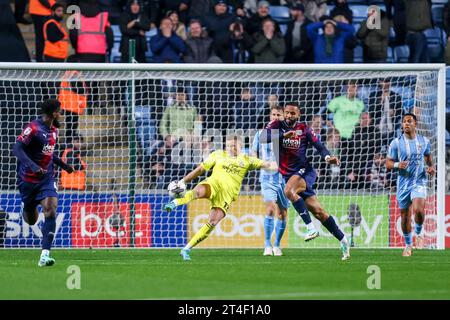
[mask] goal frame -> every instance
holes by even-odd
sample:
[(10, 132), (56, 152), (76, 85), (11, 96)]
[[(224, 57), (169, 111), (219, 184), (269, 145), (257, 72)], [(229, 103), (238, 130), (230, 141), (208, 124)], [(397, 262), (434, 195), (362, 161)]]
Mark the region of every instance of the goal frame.
[[(441, 171), (445, 173), (445, 138), (446, 68), (445, 64), (132, 64), (120, 63), (114, 64), (92, 63), (66, 63), (62, 64), (46, 63), (16, 63), (0, 62), (0, 70), (44, 70), (49, 71), (53, 70), (104, 71), (209, 71), (273, 71), (369, 71), (438, 71), (437, 106), (437, 146), (438, 146), (436, 163), (438, 172), (437, 181), (437, 249), (445, 249), (445, 174), (439, 174)], [(131, 102), (131, 109), (134, 110), (134, 98)], [(134, 111), (132, 115), (134, 122)]]

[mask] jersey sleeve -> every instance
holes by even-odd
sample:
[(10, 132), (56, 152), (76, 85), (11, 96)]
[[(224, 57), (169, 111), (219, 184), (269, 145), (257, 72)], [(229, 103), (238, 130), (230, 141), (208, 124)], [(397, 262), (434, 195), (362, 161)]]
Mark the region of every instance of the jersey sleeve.
[(26, 145), (27, 145), (31, 142), (33, 138), (36, 134), (37, 130), (33, 125), (29, 124), (30, 125), (27, 125), (23, 131), (19, 136), (17, 139), (17, 141), (21, 142)]
[(336, 99), (332, 99), (328, 105), (327, 108), (330, 112), (335, 113), (338, 107), (338, 103), (337, 103)]
[(257, 131), (257, 132), (254, 137), (251, 150), (252, 153), (257, 154), (259, 153), (259, 138), (261, 131)]
[(396, 139), (390, 143), (390, 145), (388, 151), (387, 157), (395, 161), (399, 161), (398, 156), (398, 143)]
[(216, 164), (217, 156), (217, 151), (213, 151), (203, 163), (201, 163), (202, 167), (207, 171), (211, 170), (215, 165)]
[(261, 169), (264, 163), (264, 161), (258, 158), (249, 156), (248, 159), (248, 170), (256, 170)]
[(330, 153), (326, 147), (322, 143), (319, 138), (312, 129), (308, 127), (306, 130), (306, 135), (307, 139), (314, 147), (319, 153), (323, 159), (328, 155), (330, 155)]

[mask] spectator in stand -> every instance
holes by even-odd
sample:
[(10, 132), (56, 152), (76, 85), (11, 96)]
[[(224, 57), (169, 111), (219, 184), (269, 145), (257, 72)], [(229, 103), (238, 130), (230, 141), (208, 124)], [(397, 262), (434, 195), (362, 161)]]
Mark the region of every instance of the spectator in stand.
[(164, 138), (168, 135), (178, 138), (186, 135), (190, 135), (194, 132), (195, 122), (200, 120), (196, 108), (193, 106), (188, 104), (187, 102), (185, 90), (183, 87), (177, 87), (176, 99), (173, 105), (167, 107), (163, 113), (162, 118), (160, 124), (160, 133)]
[(234, 107), (234, 111), (235, 129), (242, 129), (246, 130), (251, 129), (256, 129), (258, 126), (257, 120), (258, 120), (257, 112), (258, 110), (258, 106), (256, 101), (256, 97), (252, 93), (250, 88), (243, 88), (239, 97), (239, 100), (235, 102)]
[(255, 43), (251, 49), (254, 56), (255, 63), (282, 63), (286, 52), (286, 48), (285, 43), (283, 36), (280, 32), (276, 32), (276, 27), (274, 21), (270, 19), (263, 20), (263, 28), (262, 32), (258, 32), (254, 35), (254, 39)]
[[(71, 143), (74, 137), (78, 136), (79, 117), (84, 114), (86, 107), (87, 109), (88, 88), (79, 71), (75, 70), (67, 70), (63, 76), (58, 94), (58, 99), (61, 104), (61, 109), (65, 117), (65, 144), (67, 145)], [(68, 57), (67, 62), (70, 63), (76, 63), (80, 60), (75, 56), (73, 55)]]
[(346, 95), (334, 98), (330, 102), (327, 107), (328, 113), (333, 113), (333, 119), (334, 127), (339, 131), (343, 148), (347, 148), (347, 142), (352, 139), (354, 129), (359, 123), (361, 114), (364, 110), (364, 103), (356, 97), (358, 88), (357, 84), (355, 80), (349, 80), (347, 87), (347, 91)]
[(189, 32), (188, 37), (186, 41), (186, 53), (184, 56), (184, 62), (189, 63), (208, 63), (213, 56), (219, 59), (216, 55), (214, 51), (213, 45), (213, 41), (207, 34), (206, 30), (203, 30), (201, 24), (200, 20), (191, 20), (189, 26)]
[(313, 131), (319, 138), (319, 139), (323, 141), (323, 139), (325, 136), (325, 129), (323, 126), (323, 120), (321, 115), (313, 115), (311, 120), (309, 126)]
[(431, 10), (431, 0), (409, 0), (405, 1), (406, 17), (406, 30), (407, 28), (406, 42), (410, 50), (409, 63), (428, 63), (429, 59), (427, 43), (427, 39), (424, 33), (425, 29), (433, 28), (433, 24)]
[(216, 0), (213, 13), (205, 18), (205, 26), (209, 34), (212, 38), (214, 42), (214, 47), (215, 51), (218, 55), (221, 60), (225, 62), (231, 62), (230, 49), (231, 46), (229, 28), (232, 23), (235, 22), (236, 16), (228, 12), (228, 8), (226, 0)]
[[(259, 1), (258, 4), (258, 8), (256, 14), (255, 14), (249, 18), (245, 27), (246, 32), (250, 35), (252, 36), (257, 32), (261, 32), (262, 30), (263, 21), (267, 19), (272, 19), (269, 13), (270, 2), (266, 1)], [(277, 25), (275, 21), (276, 26), (276, 30), (279, 31), (278, 23)]]
[(387, 16), (389, 20), (393, 20), (393, 26), (395, 34), (395, 45), (400, 46), (405, 44), (406, 34), (407, 33), (406, 28), (406, 19), (405, 0), (384, 0), (386, 7)]
[(80, 29), (74, 28), (69, 31), (70, 42), (81, 62), (103, 63), (106, 62), (106, 56), (108, 51), (110, 51), (114, 43), (114, 37), (113, 32), (110, 26), (107, 12), (102, 12), (96, 0), (82, 0), (80, 3), (80, 10), (81, 14), (80, 23)]
[(15, 0), (15, 9), (14, 14), (16, 22), (17, 23), (25, 24), (27, 25), (32, 24), (32, 22), (26, 19), (24, 16), (26, 10), (27, 0)]
[[(5, 0), (0, 0), (0, 19), (1, 23), (0, 32), (0, 62), (30, 62), (30, 56), (21, 32), (14, 17), (9, 1)], [(9, 108), (3, 106), (4, 103), (8, 103), (2, 97), (3, 103), (0, 109), (2, 114)], [(8, 125), (6, 121), (2, 121), (2, 129)], [(5, 135), (3, 135), (4, 139)]]
[(44, 35), (43, 31), (44, 29), (44, 25), (47, 20), (51, 15), (51, 7), (57, 2), (54, 0), (30, 0), (29, 8), (29, 12), (31, 16), (34, 25), (35, 37), (35, 46), (36, 62), (43, 62), (44, 41)]
[(77, 136), (72, 140), (71, 147), (65, 149), (60, 159), (75, 170), (70, 174), (65, 171), (66, 170), (61, 170), (60, 183), (62, 189), (69, 190), (77, 190), (81, 191), (86, 189), (86, 174), (87, 164), (82, 160), (81, 151), (84, 140), (82, 136)]
[(232, 63), (246, 63), (247, 61), (248, 50), (250, 50), (253, 45), (254, 41), (248, 34), (245, 30), (241, 19), (238, 18), (236, 21), (231, 24), (229, 28), (230, 32), (230, 46), (228, 50), (229, 54), (225, 56), (225, 62)]
[(380, 147), (382, 142), (380, 133), (377, 128), (373, 124), (372, 119), (368, 112), (362, 112), (360, 122), (355, 128), (353, 135), (353, 139), (350, 140), (346, 148), (342, 148), (345, 155), (346, 176), (347, 188), (354, 188), (361, 189), (365, 187), (366, 174), (366, 167), (368, 162), (371, 161), (376, 153), (380, 152)]
[(335, 8), (330, 12), (330, 16), (333, 20), (350, 24), (354, 23), (353, 22), (353, 13), (351, 9), (350, 9), (346, 0), (334, 0), (335, 6)]
[(64, 27), (63, 20), (64, 11), (64, 7), (61, 3), (56, 3), (51, 7), (52, 14), (49, 19), (45, 22), (44, 27), (44, 41), (45, 39), (44, 48), (44, 62), (65, 62), (68, 56), (69, 48), (69, 37), (67, 32)]
[(311, 41), (307, 34), (307, 26), (312, 22), (304, 16), (305, 9), (302, 3), (296, 3), (290, 7), (290, 12), (293, 20), (289, 22), (285, 36), (286, 52), (285, 62), (290, 63), (313, 63), (313, 50)]
[(305, 16), (310, 20), (314, 22), (319, 22), (324, 15), (326, 15), (327, 11), (327, 0), (302, 0), (303, 5), (304, 3), (305, 9)]
[[(314, 52), (314, 59), (315, 63), (344, 63), (344, 50), (345, 42), (354, 35), (354, 27), (351, 25), (331, 20), (326, 20), (323, 22), (318, 22), (307, 25), (307, 33), (313, 44)], [(323, 27), (323, 34), (319, 34), (318, 30)], [(339, 29), (339, 33), (335, 32)]]
[(135, 60), (140, 63), (145, 63), (146, 59), (145, 54), (147, 50), (147, 43), (145, 33), (146, 31), (150, 30), (150, 23), (143, 9), (142, 3), (137, 0), (132, 0), (127, 2), (127, 6), (120, 18), (120, 29), (122, 36), (120, 46), (121, 58), (121, 62), (125, 63), (129, 62), (129, 40), (134, 39), (136, 44), (135, 51)]
[[(340, 184), (344, 181), (341, 175), (341, 167), (335, 164), (327, 165), (321, 161), (320, 162), (320, 155), (318, 158), (319, 167), (319, 171), (324, 178), (319, 180), (324, 184), (321, 188), (330, 188), (330, 185), (336, 185), (337, 183), (337, 188), (341, 188)], [(339, 133), (335, 128), (330, 128), (326, 134), (325, 144), (331, 156), (337, 156), (343, 161), (341, 156), (342, 154), (341, 142)], [(314, 152), (314, 156), (318, 156)]]
[(173, 32), (177, 35), (184, 41), (187, 39), (187, 35), (186, 28), (185, 24), (179, 20), (179, 16), (177, 11), (167, 11), (166, 15), (172, 22), (173, 28)]
[[(360, 27), (357, 33), (357, 37), (363, 42), (363, 54), (365, 63), (385, 63), (387, 56), (387, 50), (389, 42), (389, 37), (390, 23), (385, 12), (380, 10), (381, 14), (381, 29), (369, 29), (367, 26), (367, 19), (362, 22)], [(371, 10), (373, 11), (368, 12), (368, 18), (372, 16), (376, 16), (378, 14), (376, 10)]]
[(178, 143), (177, 139), (171, 135), (167, 135), (163, 140), (158, 140), (154, 142), (151, 148), (150, 153), (150, 159), (144, 163), (143, 174), (144, 172), (144, 181), (148, 183), (150, 188), (155, 189), (166, 189), (167, 185), (174, 177), (170, 176), (170, 172), (166, 172), (166, 169), (170, 169), (172, 152)]
[(214, 5), (215, 1), (213, 0), (194, 0), (196, 1), (191, 1), (188, 11), (188, 21), (194, 20), (198, 20), (203, 21), (204, 18), (211, 14), (214, 10)]
[(447, 65), (450, 65), (450, 1), (445, 5), (444, 10), (444, 16), (443, 27), (445, 32), (447, 36), (447, 41), (445, 49), (445, 55), (444, 60)]
[(128, 0), (97, 0), (98, 3), (101, 11), (103, 12), (107, 12), (108, 13), (108, 17), (110, 24), (115, 25), (119, 25), (120, 23), (120, 17), (123, 12), (123, 9), (126, 5)]
[(380, 190), (384, 190), (392, 188), (395, 184), (395, 180), (392, 176), (392, 171), (387, 171), (385, 164), (386, 160), (385, 156), (381, 153), (376, 153), (373, 158), (373, 160), (368, 162), (367, 165), (365, 175), (367, 180), (365, 187), (375, 191)]
[(189, 9), (190, 2), (197, 1), (195, 0), (160, 0), (158, 1), (159, 11), (162, 17), (166, 17), (167, 12), (171, 11), (175, 11), (178, 12), (179, 16), (179, 20), (183, 22), (183, 23), (187, 23), (187, 16)]
[(383, 138), (383, 144), (388, 145), (396, 135), (396, 130), (401, 127), (402, 112), (403, 112), (401, 96), (391, 90), (391, 82), (389, 78), (379, 80), (378, 89), (370, 94), (368, 102), (368, 109), (372, 118), (373, 118), (375, 124), (378, 128)]
[(153, 53), (155, 62), (160, 63), (178, 63), (182, 62), (181, 57), (186, 52), (186, 47), (182, 39), (173, 32), (172, 21), (167, 17), (162, 19), (160, 27), (159, 33), (151, 38), (150, 42), (150, 46)]

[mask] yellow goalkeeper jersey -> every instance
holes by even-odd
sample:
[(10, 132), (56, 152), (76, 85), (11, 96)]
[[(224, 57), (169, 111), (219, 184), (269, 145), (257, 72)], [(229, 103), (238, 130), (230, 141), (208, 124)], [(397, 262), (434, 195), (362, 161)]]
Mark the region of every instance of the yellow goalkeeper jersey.
[(211, 182), (212, 182), (228, 193), (228, 194), (234, 198), (239, 194), (243, 180), (248, 171), (259, 169), (263, 166), (263, 160), (243, 154), (240, 154), (236, 157), (229, 156), (227, 152), (222, 150), (218, 150), (211, 153), (205, 161), (201, 164), (205, 170), (209, 171), (209, 170), (213, 169), (211, 176), (206, 179)]

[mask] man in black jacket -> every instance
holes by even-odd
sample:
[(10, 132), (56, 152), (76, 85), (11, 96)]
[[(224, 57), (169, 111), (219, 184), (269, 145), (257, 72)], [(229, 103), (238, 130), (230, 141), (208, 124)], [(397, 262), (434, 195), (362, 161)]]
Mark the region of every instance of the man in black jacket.
[(184, 56), (184, 62), (189, 63), (207, 63), (212, 56), (216, 56), (213, 47), (213, 40), (208, 36), (206, 31), (202, 29), (201, 22), (198, 20), (191, 20), (189, 27), (189, 32), (188, 37), (186, 41), (186, 46), (187, 50)]
[(312, 43), (307, 35), (306, 26), (312, 22), (304, 15), (305, 10), (303, 4), (297, 4), (297, 3), (291, 6), (291, 13), (293, 20), (289, 22), (285, 36), (286, 48), (286, 53), (285, 62), (290, 63), (313, 63), (313, 52)]

